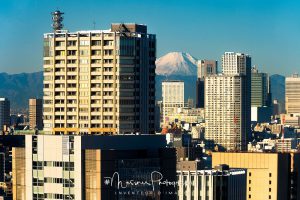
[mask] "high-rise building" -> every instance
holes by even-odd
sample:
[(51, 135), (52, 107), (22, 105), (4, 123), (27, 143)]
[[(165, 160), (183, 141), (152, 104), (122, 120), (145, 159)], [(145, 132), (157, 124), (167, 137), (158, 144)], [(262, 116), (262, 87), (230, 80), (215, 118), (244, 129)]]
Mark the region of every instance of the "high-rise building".
[(168, 114), (173, 112), (174, 109), (180, 108), (184, 107), (184, 82), (182, 81), (172, 80), (168, 81), (163, 81), (162, 84), (162, 99), (163, 117), (163, 123), (167, 123), (169, 121), (168, 118)]
[(280, 153), (245, 153), (221, 153), (217, 152), (212, 154), (212, 165), (214, 166), (222, 164), (226, 164), (233, 168), (242, 168), (247, 169), (247, 185), (246, 192), (247, 190), (246, 199), (249, 200), (265, 200), (269, 199), (274, 200), (284, 200), (289, 199), (290, 193), (290, 169), (291, 165), (290, 160), (290, 156), (288, 153), (284, 154)]
[(154, 133), (155, 97), (155, 71), (156, 49), (156, 36), (153, 34), (147, 34), (147, 25), (131, 24), (112, 24), (110, 30), (98, 30), (71, 32), (61, 30), (54, 33), (49, 33), (44, 35), (44, 129), (45, 133), (63, 134), (110, 134), (139, 132), (145, 134)]
[(205, 80), (204, 78), (200, 79), (198, 78), (196, 82), (196, 108), (204, 108), (205, 104), (205, 90), (204, 92), (205, 88)]
[(257, 68), (255, 66), (251, 71), (251, 107), (265, 107), (263, 106), (270, 107), (271, 105), (271, 101), (270, 84), (269, 77), (267, 73), (263, 73), (259, 72)]
[(199, 79), (204, 78), (210, 75), (217, 74), (217, 61), (213, 60), (199, 60), (197, 64), (197, 78)]
[(205, 78), (205, 91), (206, 95), (205, 100), (205, 124), (206, 122), (205, 131), (205, 139), (214, 141), (214, 142), (227, 150), (244, 150), (247, 145), (247, 138), (246, 136), (247, 132), (244, 121), (245, 119), (245, 111), (244, 107), (245, 99), (245, 92), (246, 85), (245, 80), (242, 76), (236, 75), (237, 76), (227, 75), (216, 75)]
[(209, 170), (205, 170), (201, 169), (201, 165), (199, 166), (197, 165), (199, 161), (181, 161), (177, 163), (178, 190), (178, 200), (189, 200), (187, 199), (200, 200), (204, 199), (207, 200), (214, 200), (218, 199), (227, 200), (246, 200), (247, 170), (243, 169), (230, 169), (228, 165), (221, 165), (217, 166), (213, 169)]
[(17, 147), (12, 149), (13, 165), (12, 173), (13, 177), (13, 199), (31, 200), (44, 199), (74, 199), (79, 200), (83, 199), (87, 200), (118, 199), (162, 199), (171, 200), (175, 199), (175, 187), (170, 185), (162, 185), (159, 183), (165, 181), (176, 182), (176, 158), (175, 149), (170, 148), (166, 148), (166, 141), (165, 136), (159, 135), (127, 135), (105, 136), (95, 136), (87, 135), (83, 136), (75, 135), (25, 135), (25, 147)]
[(30, 129), (35, 129), (42, 130), (43, 128), (43, 100), (41, 99), (29, 99), (29, 121)]
[(204, 85), (205, 81), (205, 77), (208, 77), (206, 76), (217, 74), (217, 61), (213, 60), (199, 60), (197, 66), (197, 73), (196, 92), (196, 107), (199, 108), (204, 108), (204, 103), (205, 93), (204, 91), (205, 87)]
[(300, 115), (300, 78), (298, 74), (295, 74), (291, 77), (287, 77), (286, 80), (286, 91), (285, 95), (286, 103), (285, 101), (286, 108), (286, 112), (287, 114), (291, 114)]
[(266, 73), (260, 73), (255, 65), (251, 70), (251, 122), (255, 124), (256, 123), (261, 123), (270, 122), (271, 118), (273, 114), (272, 105), (270, 84), (269, 75)]
[(205, 78), (205, 120), (206, 124), (205, 133), (205, 138), (208, 140), (212, 140), (214, 143), (227, 150), (245, 150), (247, 147), (248, 138), (251, 132), (251, 59), (248, 55), (237, 53), (225, 53), (222, 58), (223, 74), (209, 76)]
[(222, 57), (222, 69), (224, 74), (231, 75), (235, 75), (240, 74), (244, 75), (248, 75), (250, 81), (251, 79), (251, 57), (248, 55), (243, 53), (225, 52), (223, 56)]
[(4, 98), (0, 98), (0, 131), (3, 131), (4, 130), (4, 126), (8, 127), (10, 124), (10, 101), (8, 99)]

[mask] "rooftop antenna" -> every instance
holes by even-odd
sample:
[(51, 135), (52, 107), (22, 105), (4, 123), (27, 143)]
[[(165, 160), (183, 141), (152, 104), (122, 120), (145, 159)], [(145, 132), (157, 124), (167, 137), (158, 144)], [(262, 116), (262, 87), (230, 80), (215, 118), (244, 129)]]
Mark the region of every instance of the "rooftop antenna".
[(50, 14), (52, 14), (52, 22), (53, 20), (52, 27), (54, 32), (58, 32), (58, 31), (62, 30), (63, 26), (63, 22), (62, 24), (64, 17), (63, 19), (63, 15), (64, 13), (60, 11), (58, 9)]

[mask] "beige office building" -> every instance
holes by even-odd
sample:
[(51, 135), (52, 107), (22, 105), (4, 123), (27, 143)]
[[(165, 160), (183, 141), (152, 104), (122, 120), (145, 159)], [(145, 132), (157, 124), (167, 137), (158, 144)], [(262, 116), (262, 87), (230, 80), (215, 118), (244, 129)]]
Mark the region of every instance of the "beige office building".
[(286, 102), (286, 112), (287, 114), (291, 114), (300, 115), (300, 78), (298, 74), (295, 74), (291, 77), (287, 77), (286, 80)]
[(29, 121), (30, 129), (35, 129), (42, 130), (43, 128), (43, 106), (42, 99), (29, 99)]
[(145, 134), (154, 133), (155, 80), (156, 36), (152, 34), (147, 34), (147, 25), (127, 24), (112, 24), (111, 30), (98, 30), (71, 32), (65, 31), (58, 31), (54, 33), (44, 34), (44, 133), (61, 134), (110, 134), (139, 132)]
[(176, 112), (177, 109), (179, 108), (183, 108), (184, 106), (184, 82), (182, 81), (172, 80), (174, 81), (163, 81), (162, 84), (162, 99), (163, 107), (163, 123), (165, 124), (169, 122), (169, 114)]
[(233, 168), (243, 168), (247, 169), (247, 191), (246, 200), (285, 200), (289, 199), (290, 191), (289, 193), (290, 180), (289, 176), (290, 170), (290, 154), (272, 153), (218, 153), (212, 153), (212, 166), (222, 164), (226, 164)]

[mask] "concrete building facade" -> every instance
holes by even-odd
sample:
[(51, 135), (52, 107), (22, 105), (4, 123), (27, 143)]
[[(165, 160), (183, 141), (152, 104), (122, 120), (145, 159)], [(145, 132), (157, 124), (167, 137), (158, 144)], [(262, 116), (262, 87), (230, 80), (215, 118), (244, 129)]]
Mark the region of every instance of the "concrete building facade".
[(4, 126), (8, 127), (10, 124), (10, 101), (6, 98), (0, 98), (0, 131), (3, 131)]
[(216, 144), (227, 150), (245, 150), (247, 147), (247, 143), (251, 130), (251, 57), (245, 54), (237, 53), (227, 52), (223, 55), (222, 60), (223, 74), (216, 75), (207, 77), (205, 80), (205, 117), (206, 123), (205, 138), (212, 141)]
[(212, 154), (212, 165), (226, 164), (234, 168), (243, 168), (247, 169), (247, 189), (246, 200), (265, 200), (269, 199), (274, 200), (284, 200), (289, 199), (290, 193), (290, 167), (291, 167), (289, 154), (273, 153), (219, 153), (217, 152)]
[(186, 200), (190, 199), (197, 200), (214, 200), (218, 199), (227, 200), (246, 200), (246, 184), (247, 170), (243, 169), (229, 169), (227, 165), (216, 166), (215, 169), (209, 170), (204, 170), (198, 169), (198, 165), (192, 163), (197, 163), (197, 161), (190, 161), (183, 164), (178, 163), (179, 168), (177, 168), (178, 190), (178, 200)]
[(298, 74), (295, 74), (291, 77), (287, 77), (285, 87), (286, 85), (285, 97), (286, 103), (285, 101), (286, 109), (286, 113), (289, 114), (300, 115), (300, 78)]
[(246, 87), (245, 79), (241, 76), (235, 76), (217, 75), (215, 76), (211, 76), (206, 78), (205, 82), (206, 87), (205, 110), (206, 108), (205, 117), (205, 121), (206, 125), (205, 130), (205, 138), (208, 140), (213, 140), (215, 143), (228, 150), (239, 150), (246, 149), (247, 141), (247, 130), (245, 124), (245, 111), (244, 107), (245, 97), (245, 93), (242, 91), (245, 91)]
[(163, 120), (163, 124), (168, 123), (168, 117), (169, 113), (173, 113), (176, 109), (185, 107), (184, 102), (184, 82), (182, 81), (172, 80), (174, 81), (169, 80), (171, 81), (163, 81), (162, 84), (162, 104)]
[(29, 121), (30, 129), (35, 129), (35, 128), (39, 130), (43, 130), (43, 100), (41, 99), (29, 99)]
[(204, 108), (205, 104), (204, 97), (205, 99), (205, 91), (204, 93), (205, 88), (204, 83), (205, 85), (205, 77), (217, 74), (217, 61), (213, 60), (199, 60), (197, 64), (197, 73), (196, 92), (196, 108)]
[(251, 71), (251, 107), (270, 107), (271, 105), (271, 101), (270, 82), (269, 77), (267, 73), (263, 73), (259, 72), (257, 68), (255, 66)]
[(145, 134), (154, 133), (155, 97), (155, 71), (156, 49), (156, 36), (153, 34), (147, 34), (147, 25), (129, 24), (112, 24), (110, 30), (97, 30), (72, 32), (64, 31), (58, 31), (54, 33), (49, 33), (44, 35), (44, 130), (46, 133), (59, 134), (110, 134), (139, 132)]

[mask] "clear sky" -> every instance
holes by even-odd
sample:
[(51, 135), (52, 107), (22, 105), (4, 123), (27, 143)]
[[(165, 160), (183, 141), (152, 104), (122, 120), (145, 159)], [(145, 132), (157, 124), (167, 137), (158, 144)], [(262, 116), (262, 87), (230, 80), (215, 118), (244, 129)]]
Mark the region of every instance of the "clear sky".
[(133, 22), (147, 24), (149, 32), (157, 34), (157, 56), (159, 57), (171, 51), (180, 51), (187, 52), (199, 59), (213, 59), (220, 60), (221, 55), (226, 51), (244, 52), (252, 56), (252, 63), (258, 66), (260, 70), (273, 74), (277, 73), (287, 75), (296, 72), (300, 73), (300, 0), (294, 0), (162, 0), (60, 0), (0, 0), (0, 72), (16, 73), (42, 71), (42, 45), (43, 33), (51, 31), (51, 12), (58, 8), (65, 13), (64, 27), (71, 31), (93, 29), (93, 21), (97, 29), (108, 29), (111, 22)]

